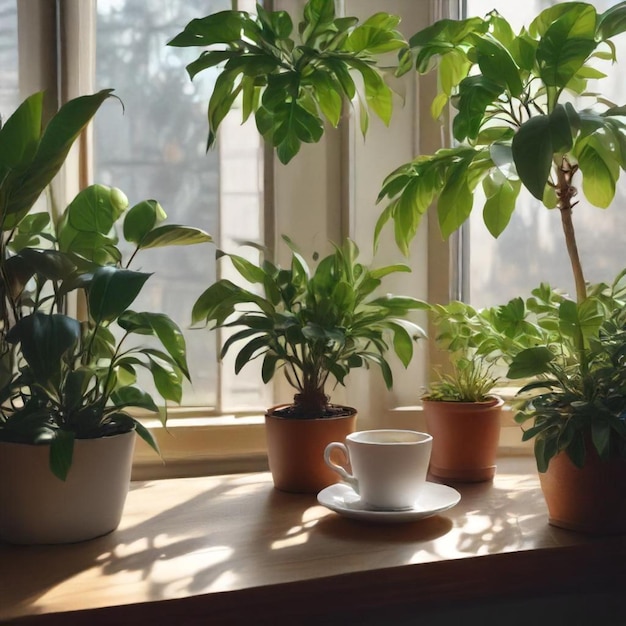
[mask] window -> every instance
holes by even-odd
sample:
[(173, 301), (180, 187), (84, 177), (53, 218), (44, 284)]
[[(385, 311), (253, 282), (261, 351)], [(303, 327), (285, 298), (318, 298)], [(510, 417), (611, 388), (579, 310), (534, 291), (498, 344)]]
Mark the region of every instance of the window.
[[(124, 107), (114, 100), (105, 103), (94, 119), (94, 181), (121, 188), (127, 195), (131, 204), (153, 197), (160, 202), (171, 221), (203, 228), (213, 236), (218, 246), (232, 252), (242, 240), (262, 241), (262, 193), (261, 142), (253, 125), (239, 126), (240, 113), (236, 112), (224, 123), (218, 149), (205, 152), (207, 130), (206, 108), (213, 86), (212, 81), (204, 74), (191, 82), (184, 67), (197, 56), (198, 50), (166, 47), (166, 43), (193, 18), (231, 8), (230, 0), (195, 1), (147, 0), (97, 0), (96, 89), (113, 87)], [(216, 278), (215, 245), (205, 245), (142, 251), (133, 269), (143, 267), (155, 273), (135, 306), (168, 313), (184, 330), (189, 326), (192, 303)], [(217, 362), (217, 334), (202, 329), (186, 331), (189, 364), (194, 383), (185, 390), (185, 406), (213, 407), (215, 411), (260, 410), (268, 404), (260, 376), (235, 377), (231, 363), (219, 368)]]
[[(549, 211), (523, 189), (510, 224), (497, 241), (489, 234), (482, 221), (480, 199), (476, 199), (466, 236), (469, 241), (469, 257), (463, 272), (467, 292), (463, 296), (477, 306), (489, 306), (506, 303), (510, 298), (530, 295), (530, 291), (541, 282), (547, 282), (574, 295), (575, 291), (561, 226), (558, 209)], [(626, 179), (622, 176), (619, 182), (614, 200), (608, 210), (591, 206), (580, 193), (581, 202), (574, 208), (574, 222), (582, 264), (589, 282), (610, 282), (624, 266), (623, 235), (626, 230), (626, 213), (623, 209), (626, 199)], [(467, 15), (484, 15), (494, 8), (510, 21), (516, 31), (524, 25), (528, 25), (539, 12), (554, 3), (548, 0), (532, 0), (522, 3), (488, 0), (467, 0), (466, 7)], [(602, 80), (602, 91), (609, 99), (619, 103), (626, 101), (626, 85), (620, 71), (605, 61), (601, 68), (609, 77)], [(615, 37), (618, 61), (626, 60), (626, 37)], [(590, 0), (598, 12), (604, 12), (615, 3), (610, 0)]]
[(19, 104), (17, 26), (17, 0), (0, 0), (0, 110), (5, 120)]

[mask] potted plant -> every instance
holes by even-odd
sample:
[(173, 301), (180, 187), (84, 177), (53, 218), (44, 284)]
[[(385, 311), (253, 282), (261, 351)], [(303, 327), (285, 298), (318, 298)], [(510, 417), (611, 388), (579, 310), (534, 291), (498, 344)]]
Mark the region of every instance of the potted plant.
[[(588, 327), (578, 322), (599, 307), (597, 299), (590, 297), (578, 251), (572, 213), (579, 185), (585, 198), (594, 206), (607, 207), (613, 199), (620, 172), (626, 165), (626, 110), (587, 90), (588, 80), (605, 76), (592, 65), (597, 60), (616, 61), (612, 39), (626, 30), (626, 2), (619, 2), (600, 15), (591, 4), (580, 2), (559, 3), (541, 12), (527, 28), (516, 34), (505, 20), (494, 11), (484, 19), (440, 20), (409, 39), (418, 72), (425, 73), (437, 67), (440, 89), (431, 109), (438, 118), (449, 101), (456, 107), (451, 126), (457, 145), (420, 157), (394, 171), (386, 180), (378, 200), (389, 200), (376, 226), (376, 237), (389, 219), (395, 221), (396, 242), (405, 253), (427, 207), (436, 198), (440, 229), (445, 238), (462, 225), (472, 210), (475, 189), (481, 182), (486, 198), (483, 210), (485, 225), (497, 237), (507, 225), (522, 185), (547, 207), (559, 210), (576, 289), (576, 303), (566, 298), (544, 323), (562, 332), (565, 325), (571, 330), (567, 369), (561, 370), (578, 393), (558, 395), (559, 411), (564, 420), (576, 414), (581, 395), (588, 394), (597, 358), (590, 352)], [(575, 439), (586, 451), (574, 456), (584, 471), (597, 453), (608, 466), (623, 464), (623, 449), (613, 445), (606, 447), (596, 433), (606, 432), (604, 411), (600, 410), (582, 427), (588, 436)], [(545, 430), (530, 429), (526, 437), (543, 433), (536, 448), (539, 472), (551, 474), (555, 464), (545, 462), (555, 454), (571, 450), (569, 436), (552, 440), (547, 458), (543, 451)], [(508, 374), (515, 375), (526, 359), (542, 358), (552, 366), (563, 350), (560, 343), (545, 343), (518, 355)], [(590, 106), (578, 109), (566, 96), (573, 94)], [(589, 484), (576, 474), (577, 491)], [(528, 375), (541, 372), (537, 363), (525, 371)], [(620, 369), (617, 364), (604, 360), (603, 367)], [(596, 322), (606, 316), (597, 315), (591, 327), (597, 329)], [(610, 423), (621, 423), (617, 412)], [(538, 412), (544, 407), (535, 401)]]
[(315, 492), (337, 481), (337, 475), (324, 464), (323, 452), (329, 442), (342, 440), (355, 428), (356, 408), (333, 405), (326, 389), (331, 378), (343, 385), (350, 369), (372, 365), (379, 366), (388, 389), (393, 385), (393, 374), (385, 354), (392, 349), (406, 367), (411, 362), (414, 341), (423, 334), (421, 329), (406, 318), (411, 311), (423, 308), (424, 304), (413, 298), (389, 295), (374, 296), (384, 276), (394, 272), (409, 271), (406, 265), (394, 265), (373, 269), (358, 262), (358, 247), (348, 239), (331, 254), (320, 260), (312, 271), (290, 240), (284, 237), (291, 250), (290, 268), (282, 268), (265, 259), (255, 264), (238, 255), (226, 255), (243, 278), (264, 290), (262, 294), (239, 286), (226, 279), (219, 280), (202, 293), (193, 308), (193, 322), (236, 331), (225, 342), (221, 352), (221, 358), (236, 344), (240, 344), (235, 362), (237, 374), (251, 360), (262, 359), (262, 379), (267, 384), (280, 369), (296, 392), (293, 402), (270, 409), (266, 416), (269, 463), (277, 489), (295, 492)]
[(493, 373), (497, 364), (497, 353), (494, 349), (494, 336), (496, 332), (486, 312), (477, 311), (468, 304), (454, 301), (445, 305), (432, 305), (430, 309), (437, 332), (435, 339), (437, 346), (446, 352), (449, 358), (448, 371), (437, 373), (437, 379), (429, 384), (421, 399), (428, 432), (434, 436), (429, 472), (435, 477), (444, 481), (475, 482), (491, 480), (496, 472), (496, 459), (500, 430), (500, 415), (504, 400), (492, 392), (499, 378)]
[(550, 289), (537, 290), (529, 303), (539, 325), (545, 328), (545, 340), (541, 345), (520, 351), (511, 361), (508, 376), (513, 379), (532, 379), (521, 389), (515, 420), (525, 427), (523, 440), (533, 440), (541, 484), (548, 508), (550, 523), (564, 528), (593, 533), (626, 532), (626, 499), (623, 492), (626, 469), (626, 288), (624, 282), (626, 272), (622, 272), (611, 286), (599, 285), (590, 288), (590, 294), (581, 304), (561, 296), (551, 297)]
[[(0, 538), (17, 543), (54, 543), (87, 539), (113, 530), (119, 523), (129, 482), (135, 432), (157, 449), (149, 431), (128, 411), (136, 407), (166, 417), (165, 407), (158, 407), (151, 395), (137, 385), (138, 371), (149, 371), (159, 395), (166, 401), (180, 402), (183, 378), (189, 378), (183, 334), (175, 323), (162, 313), (132, 311), (130, 307), (151, 274), (131, 270), (122, 260), (116, 226), (120, 219), (127, 244), (132, 244), (131, 261), (140, 249), (210, 241), (209, 235), (197, 229), (162, 223), (166, 216), (158, 202), (149, 199), (130, 208), (122, 191), (94, 184), (80, 192), (57, 219), (30, 209), (61, 165), (72, 142), (110, 92), (74, 99), (62, 107), (41, 132), (42, 93), (28, 97), (0, 130), (0, 154), (12, 157), (0, 182), (2, 249), (0, 264), (2, 279), (2, 385), (0, 389)], [(86, 315), (80, 320), (67, 314), (68, 298), (75, 293), (86, 298)], [(131, 343), (139, 336), (144, 344)]]

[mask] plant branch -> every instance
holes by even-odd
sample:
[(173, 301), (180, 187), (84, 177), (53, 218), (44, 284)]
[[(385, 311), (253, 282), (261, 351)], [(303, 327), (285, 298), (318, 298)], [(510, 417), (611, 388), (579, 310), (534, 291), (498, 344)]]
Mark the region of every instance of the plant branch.
[(572, 203), (572, 198), (578, 193), (572, 183), (572, 179), (578, 169), (577, 165), (570, 164), (566, 157), (562, 157), (561, 164), (557, 163), (557, 178), (556, 191), (558, 199), (558, 207), (560, 211), (563, 231), (575, 283), (577, 302), (581, 302), (587, 297), (586, 285), (577, 245), (572, 215), (572, 210), (576, 203)]

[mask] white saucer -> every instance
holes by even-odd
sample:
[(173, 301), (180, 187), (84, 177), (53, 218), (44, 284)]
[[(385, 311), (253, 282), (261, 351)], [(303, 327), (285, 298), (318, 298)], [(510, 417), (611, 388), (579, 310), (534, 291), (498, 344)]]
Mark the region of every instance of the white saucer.
[(427, 482), (417, 502), (413, 508), (405, 510), (381, 510), (369, 508), (361, 501), (359, 496), (352, 487), (344, 483), (337, 483), (322, 490), (317, 497), (319, 503), (333, 511), (350, 518), (382, 523), (393, 523), (413, 521), (426, 518), (451, 508), (457, 504), (461, 498), (460, 493), (451, 487), (436, 483)]

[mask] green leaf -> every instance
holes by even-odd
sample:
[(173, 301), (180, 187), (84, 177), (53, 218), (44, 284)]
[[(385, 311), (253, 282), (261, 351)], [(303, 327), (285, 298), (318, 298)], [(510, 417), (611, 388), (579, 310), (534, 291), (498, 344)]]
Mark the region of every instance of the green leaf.
[(260, 337), (256, 337), (252, 339), (242, 347), (237, 355), (235, 362), (235, 373), (239, 374), (242, 368), (250, 361), (265, 353), (268, 349), (266, 337), (262, 336)]
[(245, 258), (237, 255), (227, 255), (235, 268), (245, 280), (253, 284), (264, 284), (267, 276), (264, 270)]
[(389, 125), (393, 107), (391, 90), (386, 84), (380, 74), (374, 69), (363, 61), (357, 59), (349, 58), (345, 61), (351, 65), (360, 72), (364, 82), (366, 100), (368, 105), (386, 125)]
[(115, 320), (126, 310), (139, 294), (144, 284), (151, 274), (105, 266), (100, 268), (95, 272), (89, 289), (88, 298), (89, 313), (93, 320), (98, 324)]
[(463, 224), (470, 215), (473, 203), (473, 197), (468, 184), (467, 172), (470, 161), (465, 159), (450, 167), (446, 182), (437, 203), (438, 218), (442, 236), (446, 239)]
[(143, 239), (156, 225), (167, 217), (165, 212), (159, 203), (155, 200), (145, 200), (133, 206), (127, 213), (124, 219), (123, 230), (124, 238), (129, 242), (137, 244), (141, 244)]
[(68, 222), (76, 231), (107, 234), (128, 206), (128, 201), (124, 193), (118, 189), (96, 184), (90, 186), (79, 192), (66, 209), (65, 214)]
[[(583, 191), (587, 199), (595, 206), (606, 208), (611, 204), (615, 195), (616, 185), (616, 176), (609, 165), (608, 159), (603, 158), (602, 153), (591, 143), (587, 143), (578, 156), (578, 163), (583, 176)], [(617, 175), (619, 175), (619, 169), (617, 169)]]
[(483, 123), (486, 109), (501, 95), (504, 89), (500, 84), (484, 76), (476, 75), (465, 78), (459, 85), (458, 98), (455, 105), (459, 111), (453, 121), (453, 135), (458, 142), (467, 139), (476, 139)]
[(46, 127), (40, 141), (36, 152), (27, 167), (8, 180), (3, 182), (0, 196), (4, 196), (6, 216), (2, 224), (5, 229), (14, 228), (29, 210), (60, 169), (72, 145), (82, 130), (87, 125), (102, 103), (111, 96), (113, 90), (107, 89), (92, 95), (76, 98), (64, 104), (52, 118)]
[(600, 15), (598, 17), (596, 35), (600, 40), (606, 40), (626, 31), (626, 2), (619, 2)]
[(186, 357), (186, 343), (183, 333), (177, 324), (165, 314), (147, 312), (137, 313), (130, 311), (126, 311), (120, 315), (118, 323), (124, 330), (141, 334), (152, 334), (158, 338), (163, 346), (186, 377), (190, 378)]
[(528, 348), (518, 353), (512, 360), (507, 373), (507, 377), (513, 379), (525, 378), (538, 375), (548, 371), (548, 364), (554, 360), (555, 356), (547, 347), (539, 346), (540, 347)]
[(159, 409), (150, 395), (144, 391), (136, 387), (127, 386), (117, 389), (111, 396), (111, 400), (115, 406), (119, 408), (132, 407), (142, 408), (153, 412), (158, 413)]
[(549, 119), (549, 127), (553, 153), (563, 153), (567, 152), (572, 148), (573, 142), (572, 131), (569, 116), (565, 107), (559, 103), (550, 114)]
[(506, 88), (512, 96), (517, 97), (523, 92), (523, 86), (520, 77), (519, 69), (508, 50), (499, 42), (487, 34), (482, 35), (476, 35), (473, 40), (477, 54), (477, 62), (484, 77)]
[(41, 134), (43, 99), (43, 91), (32, 95), (24, 101), (0, 128), (0, 168), (17, 169), (27, 166), (32, 160), (36, 152)]
[(595, 50), (596, 12), (593, 6), (580, 3), (571, 3), (568, 9), (559, 17), (550, 24), (541, 38), (537, 47), (536, 57), (539, 65), (539, 74), (545, 85), (560, 88), (564, 88), (585, 62), (591, 53)]
[(483, 211), (483, 219), (486, 226), (493, 237), (497, 238), (504, 230), (509, 222), (516, 205), (516, 201), (521, 188), (521, 182), (518, 180), (510, 180), (503, 176), (498, 170), (494, 170), (489, 176), (483, 179), (483, 187), (486, 196), (486, 200)]
[(133, 419), (133, 420), (137, 434), (152, 448), (160, 455), (160, 451), (157, 443), (153, 436), (150, 432), (139, 420)]
[(338, 124), (341, 116), (342, 106), (341, 87), (337, 80), (327, 73), (316, 69), (307, 79), (314, 86), (319, 106), (325, 116), (335, 128)]
[(304, 8), (303, 15), (304, 19), (299, 25), (299, 30), (303, 44), (307, 45), (317, 36), (331, 25), (335, 18), (334, 2), (328, 2), (328, 0), (308, 0)]
[(180, 378), (172, 368), (167, 368), (162, 365), (154, 358), (150, 358), (149, 366), (155, 386), (159, 394), (166, 400), (170, 400), (179, 404), (182, 400), (182, 386)]
[(591, 420), (591, 434), (593, 444), (597, 451), (600, 458), (605, 460), (609, 458), (610, 450), (611, 428), (609, 422), (598, 416)]
[(211, 235), (198, 228), (191, 227), (172, 224), (159, 226), (151, 230), (141, 240), (140, 248), (143, 249), (182, 245), (191, 245), (213, 241)]
[(400, 324), (393, 324), (392, 327), (394, 331), (393, 342), (394, 349), (397, 355), (400, 359), (404, 367), (408, 367), (412, 359), (414, 350), (412, 337), (406, 329)]
[(184, 30), (167, 43), (167, 45), (179, 47), (200, 46), (207, 46), (219, 43), (231, 43), (239, 40), (245, 23), (251, 21), (249, 14), (245, 12), (228, 10), (215, 13), (203, 18), (194, 19), (187, 24)]
[(526, 121), (519, 129), (512, 141), (512, 151), (517, 173), (525, 186), (533, 196), (541, 200), (544, 194), (544, 190), (551, 170), (553, 154), (552, 141), (550, 133), (550, 118), (546, 116), (536, 116)]
[(36, 312), (19, 320), (7, 335), (7, 340), (11, 343), (20, 343), (21, 351), (25, 360), (32, 369), (37, 381), (45, 386), (48, 382), (60, 373), (65, 355), (73, 351), (81, 336), (80, 324), (77, 320), (61, 314), (45, 314)]
[(54, 431), (55, 435), (51, 442), (50, 447), (49, 465), (52, 472), (60, 480), (65, 481), (72, 465), (74, 445), (74, 433), (69, 431), (59, 429)]

